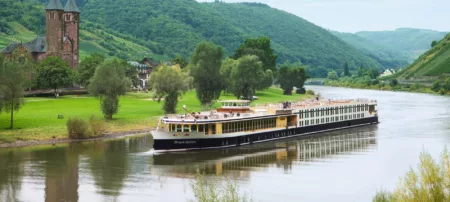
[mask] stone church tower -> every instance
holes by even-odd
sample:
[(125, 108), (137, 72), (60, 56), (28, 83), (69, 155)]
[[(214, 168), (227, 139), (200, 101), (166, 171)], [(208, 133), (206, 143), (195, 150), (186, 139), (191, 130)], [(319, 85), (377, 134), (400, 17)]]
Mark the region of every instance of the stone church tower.
[(79, 56), (79, 23), (80, 11), (77, 6), (74, 0), (68, 0), (64, 8), (59, 0), (50, 0), (48, 5), (46, 8), (46, 32), (47, 52), (47, 56), (57, 56), (62, 57), (63, 60), (68, 62), (69, 66), (75, 68), (78, 66)]
[(79, 34), (80, 12), (74, 0), (68, 0), (64, 7), (59, 0), (50, 0), (46, 8), (46, 37), (38, 37), (27, 43), (13, 43), (1, 50), (0, 49), (0, 54), (4, 54), (6, 58), (21, 56), (27, 56), (31, 57), (36, 61), (40, 61), (49, 56), (55, 56), (60, 57), (69, 64), (70, 67), (75, 68), (78, 66), (79, 58)]

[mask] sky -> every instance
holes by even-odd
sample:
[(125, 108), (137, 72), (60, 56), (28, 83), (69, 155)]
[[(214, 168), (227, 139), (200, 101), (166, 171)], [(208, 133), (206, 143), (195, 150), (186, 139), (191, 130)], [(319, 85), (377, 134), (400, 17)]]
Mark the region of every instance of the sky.
[[(398, 28), (420, 28), (446, 32), (450, 31), (450, 0), (221, 0), (227, 2), (254, 2), (265, 3), (272, 7), (292, 13), (326, 29), (343, 32), (371, 31), (394, 30)], [(210, 2), (214, 0), (197, 0), (201, 2)]]

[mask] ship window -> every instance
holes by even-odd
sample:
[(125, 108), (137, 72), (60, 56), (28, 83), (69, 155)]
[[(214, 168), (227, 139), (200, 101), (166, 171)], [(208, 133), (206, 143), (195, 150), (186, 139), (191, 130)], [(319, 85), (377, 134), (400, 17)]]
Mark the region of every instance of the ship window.
[(216, 134), (216, 124), (212, 124), (212, 133), (213, 135)]
[(198, 125), (198, 132), (204, 132), (204, 125)]
[(197, 125), (192, 125), (191, 128), (192, 133), (193, 132), (197, 132)]
[(190, 131), (190, 126), (188, 125), (183, 125), (183, 132), (190, 132), (189, 129)]
[(176, 131), (176, 125), (174, 124), (170, 124), (171, 126), (171, 131)]
[(204, 124), (204, 129), (206, 134), (208, 135), (209, 133), (209, 126), (207, 123), (205, 126)]
[(182, 132), (182, 126), (181, 125), (177, 125), (177, 129), (176, 132)]

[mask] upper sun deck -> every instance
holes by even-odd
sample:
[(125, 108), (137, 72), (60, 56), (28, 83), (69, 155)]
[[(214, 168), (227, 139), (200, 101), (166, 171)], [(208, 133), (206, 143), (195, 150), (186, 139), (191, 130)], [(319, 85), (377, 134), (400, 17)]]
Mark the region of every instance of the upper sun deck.
[[(224, 121), (248, 118), (253, 118), (266, 116), (283, 115), (287, 115), (298, 112), (302, 110), (306, 110), (337, 107), (342, 107), (356, 105), (376, 105), (376, 101), (367, 99), (327, 100), (324, 99), (320, 100), (313, 99), (297, 102), (292, 102), (257, 104), (253, 107), (250, 106), (250, 101), (244, 100), (240, 100), (218, 101), (223, 104), (222, 107), (216, 110), (200, 112), (192, 112), (184, 114), (173, 114), (167, 115), (162, 119), (169, 122), (201, 122)], [(232, 111), (233, 108), (243, 109), (249, 109), (244, 112), (240, 112)]]

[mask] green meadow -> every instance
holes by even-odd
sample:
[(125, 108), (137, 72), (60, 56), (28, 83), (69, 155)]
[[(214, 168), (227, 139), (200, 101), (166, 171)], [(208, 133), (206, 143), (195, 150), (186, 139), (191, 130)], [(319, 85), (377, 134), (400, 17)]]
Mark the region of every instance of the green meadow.
[[(101, 117), (100, 103), (96, 98), (85, 95), (81, 96), (63, 96), (58, 99), (48, 98), (25, 98), (25, 104), (15, 115), (15, 129), (11, 130), (7, 129), (10, 123), (10, 114), (4, 112), (0, 114), (0, 143), (8, 143), (20, 140), (37, 140), (60, 139), (66, 138), (66, 122), (69, 117), (78, 117), (86, 119), (93, 115)], [(118, 114), (115, 115), (113, 120), (107, 122), (109, 132), (118, 132), (152, 128), (156, 126), (157, 121), (157, 117), (164, 114), (162, 109), (163, 101), (159, 102), (152, 100), (151, 94), (141, 93), (129, 93), (120, 99), (120, 106)], [(271, 88), (264, 91), (260, 91), (255, 94), (260, 98), (252, 103), (254, 104), (263, 103), (274, 103), (282, 101), (290, 101), (306, 99), (308, 95), (299, 95), (293, 94), (292, 96), (282, 95), (281, 89)], [(183, 96), (178, 103), (177, 113), (183, 113), (182, 105), (186, 105), (189, 110), (194, 111), (198, 111), (203, 110), (197, 98), (194, 91), (190, 91)], [(224, 100), (237, 99), (232, 95), (225, 95), (220, 96), (220, 100)], [(58, 115), (63, 115), (64, 119), (58, 119)], [(218, 102), (213, 107), (219, 107)]]

